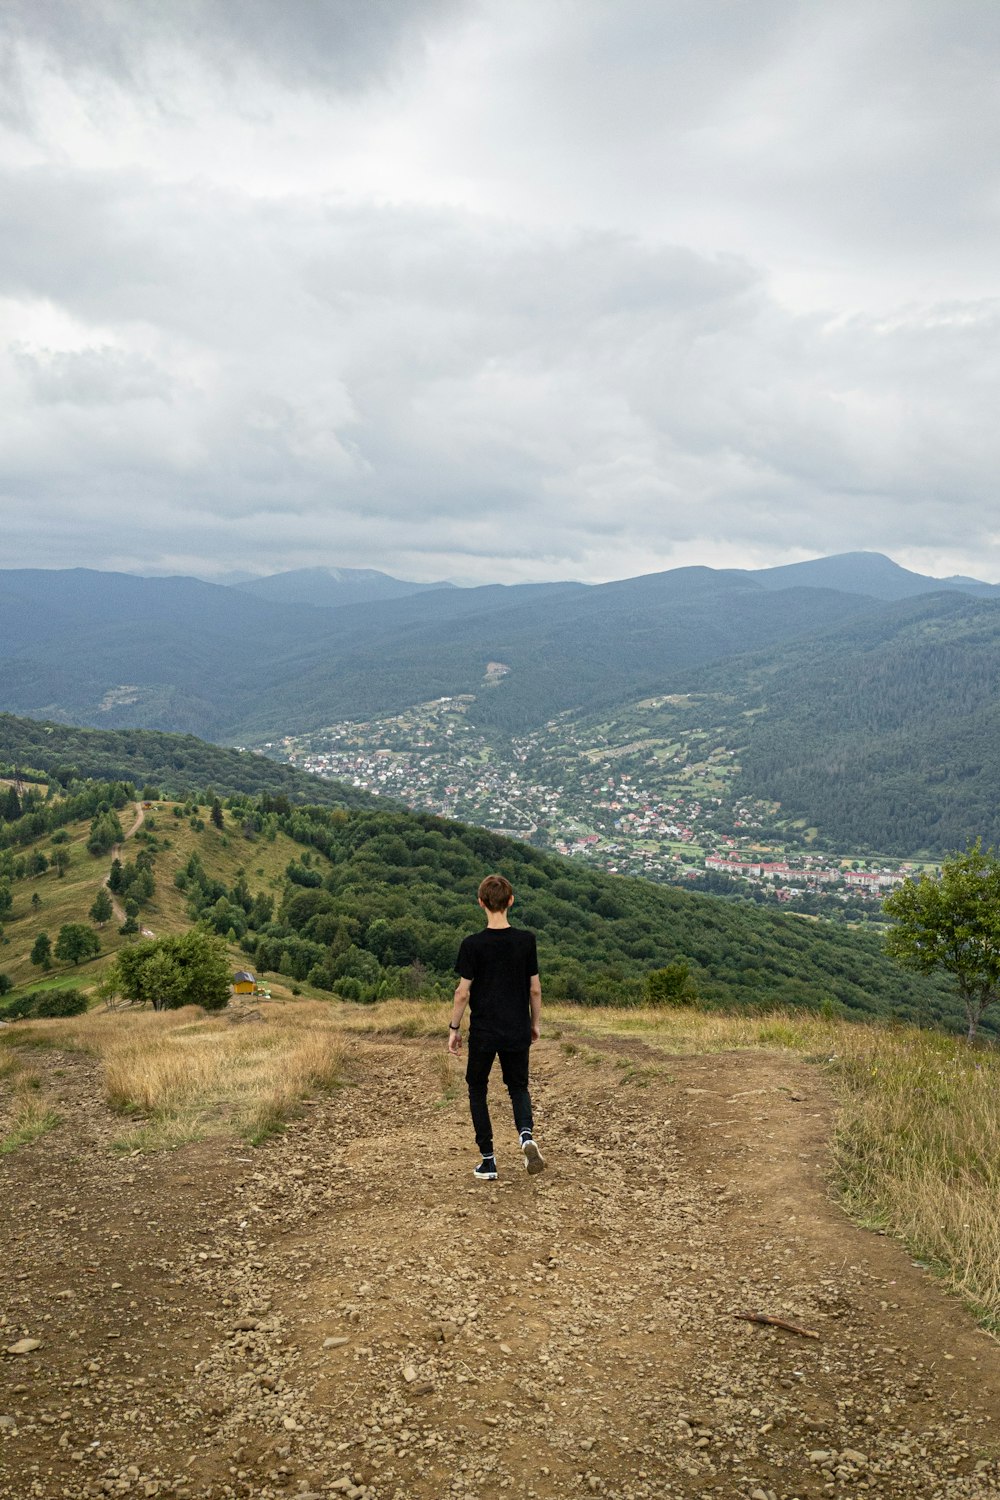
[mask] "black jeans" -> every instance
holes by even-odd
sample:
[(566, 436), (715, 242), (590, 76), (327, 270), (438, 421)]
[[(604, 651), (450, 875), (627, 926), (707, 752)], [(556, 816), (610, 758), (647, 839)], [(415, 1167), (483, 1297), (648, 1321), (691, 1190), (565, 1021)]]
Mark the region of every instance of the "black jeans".
[(487, 1101), (488, 1080), (495, 1059), (499, 1056), (503, 1079), (510, 1095), (516, 1129), (520, 1131), (533, 1129), (532, 1105), (528, 1088), (529, 1072), (529, 1048), (509, 1050), (478, 1042), (470, 1036), (466, 1074), (472, 1120), (478, 1148), (484, 1156), (492, 1156), (494, 1149), (492, 1127)]

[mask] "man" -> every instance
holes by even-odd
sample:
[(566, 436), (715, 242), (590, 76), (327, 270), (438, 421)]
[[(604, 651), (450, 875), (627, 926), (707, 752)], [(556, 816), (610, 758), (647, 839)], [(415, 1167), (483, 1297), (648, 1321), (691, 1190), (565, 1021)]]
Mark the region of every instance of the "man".
[(461, 1049), (461, 1019), (468, 1004), (470, 1012), (469, 1049), (466, 1076), (473, 1127), (482, 1160), (473, 1173), (478, 1180), (495, 1181), (498, 1175), (487, 1095), (488, 1081), (494, 1061), (499, 1056), (503, 1079), (509, 1091), (524, 1164), (531, 1175), (542, 1171), (545, 1162), (533, 1135), (533, 1117), (529, 1088), (529, 1048), (540, 1036), (541, 993), (535, 934), (512, 927), (507, 917), (515, 896), (510, 882), (500, 875), (489, 875), (479, 885), (478, 902), (486, 914), (487, 927), (462, 940), (455, 967), (460, 977), (455, 991), (448, 1046), (449, 1053), (457, 1057)]

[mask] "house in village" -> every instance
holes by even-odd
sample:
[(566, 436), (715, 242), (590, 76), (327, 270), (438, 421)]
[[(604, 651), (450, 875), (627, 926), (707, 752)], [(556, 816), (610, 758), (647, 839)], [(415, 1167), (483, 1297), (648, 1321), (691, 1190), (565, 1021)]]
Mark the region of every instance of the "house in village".
[(231, 987), (235, 995), (251, 995), (257, 993), (257, 980), (253, 973), (243, 970), (234, 973)]

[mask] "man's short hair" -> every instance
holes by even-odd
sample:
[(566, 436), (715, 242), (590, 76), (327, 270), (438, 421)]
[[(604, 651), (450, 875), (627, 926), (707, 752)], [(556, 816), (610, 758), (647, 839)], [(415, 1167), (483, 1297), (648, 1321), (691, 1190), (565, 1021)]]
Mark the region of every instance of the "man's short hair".
[(513, 888), (510, 882), (502, 875), (492, 874), (483, 879), (478, 888), (478, 898), (489, 911), (496, 912), (506, 911), (513, 897)]

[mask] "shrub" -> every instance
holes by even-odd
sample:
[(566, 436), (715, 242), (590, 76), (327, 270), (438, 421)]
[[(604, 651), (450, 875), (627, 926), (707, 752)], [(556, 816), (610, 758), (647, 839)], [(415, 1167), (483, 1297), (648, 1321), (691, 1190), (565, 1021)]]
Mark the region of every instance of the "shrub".
[(693, 1004), (697, 1001), (697, 990), (691, 977), (688, 963), (683, 960), (678, 960), (662, 968), (648, 973), (645, 982), (646, 998), (651, 1005), (670, 1005), (677, 1006)]
[(39, 992), (32, 997), (34, 1004), (31, 1012), (32, 1016), (39, 1018), (51, 1018), (71, 1016), (85, 1013), (88, 1008), (88, 1004), (85, 994), (80, 990), (71, 986)]

